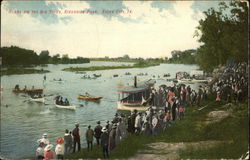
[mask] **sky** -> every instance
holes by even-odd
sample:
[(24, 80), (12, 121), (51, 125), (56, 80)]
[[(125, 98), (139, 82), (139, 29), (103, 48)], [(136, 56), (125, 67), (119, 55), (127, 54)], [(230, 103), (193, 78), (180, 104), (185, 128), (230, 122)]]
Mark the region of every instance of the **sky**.
[(39, 54), (43, 50), (48, 50), (50, 55), (61, 54), (67, 54), (72, 58), (77, 56), (86, 57), (120, 57), (126, 54), (134, 58), (140, 57), (145, 58), (150, 58), (171, 57), (171, 51), (176, 50), (196, 49), (201, 45), (194, 36), (195, 31), (200, 19), (205, 18), (202, 12), (212, 7), (217, 7), (220, 1), (124, 1), (109, 1), (107, 2), (99, 1), (38, 1), (34, 2), (30, 1), (3, 1), (1, 7), (1, 46), (19, 46), (19, 47), (33, 50)]

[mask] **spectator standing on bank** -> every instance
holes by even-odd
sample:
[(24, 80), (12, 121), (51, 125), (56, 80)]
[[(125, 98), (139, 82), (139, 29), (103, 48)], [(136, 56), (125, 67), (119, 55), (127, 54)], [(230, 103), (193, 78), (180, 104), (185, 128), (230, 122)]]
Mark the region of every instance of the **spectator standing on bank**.
[(94, 131), (92, 130), (90, 125), (89, 125), (87, 130), (86, 133), (86, 138), (88, 150), (88, 152), (90, 148), (92, 151), (93, 139), (94, 135)]
[(100, 124), (100, 120), (99, 122), (98, 120), (97, 125), (94, 130), (94, 135), (96, 139), (97, 145), (99, 145), (99, 140), (102, 132), (101, 129), (102, 131), (102, 126)]
[(77, 122), (75, 125), (75, 129), (72, 131), (74, 144), (73, 148), (73, 152), (75, 152), (76, 148), (76, 143), (78, 146), (78, 151), (82, 150), (81, 149), (80, 140), (80, 132), (79, 125)]

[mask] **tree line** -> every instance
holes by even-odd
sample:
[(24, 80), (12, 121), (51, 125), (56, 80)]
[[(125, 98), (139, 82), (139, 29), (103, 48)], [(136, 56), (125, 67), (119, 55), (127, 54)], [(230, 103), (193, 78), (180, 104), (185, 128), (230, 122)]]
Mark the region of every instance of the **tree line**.
[(46, 50), (40, 52), (42, 53), (38, 54), (32, 50), (30, 50), (22, 48), (16, 46), (12, 46), (10, 47), (1, 47), (0, 53), (0, 57), (2, 57), (2, 65), (4, 66), (23, 65), (31, 65), (50, 64), (63, 64), (82, 63), (88, 63), (91, 61), (87, 58), (80, 57), (74, 58), (68, 58), (70, 57), (66, 54), (65, 54), (61, 56), (58, 54), (51, 56), (50, 57), (49, 52), (50, 51)]
[(220, 2), (217, 10), (213, 8), (211, 8), (204, 12), (205, 18), (200, 20), (195, 32), (194, 37), (198, 37), (198, 42), (203, 43), (200, 47), (195, 50), (193, 49), (182, 51), (175, 50), (171, 52), (172, 57), (168, 59), (168, 63), (196, 64), (198, 64), (200, 68), (207, 72), (211, 72), (217, 67), (232, 62), (238, 63), (241, 62), (247, 62), (248, 58), (248, 11), (247, 2), (232, 1), (228, 3)]
[(196, 55), (196, 50), (194, 49), (188, 49), (190, 50), (178, 51), (180, 50), (175, 50), (171, 52), (172, 57), (168, 59), (168, 62), (171, 63), (186, 64), (194, 64), (197, 62), (195, 61)]
[(195, 35), (202, 44), (197, 50), (196, 57), (196, 62), (203, 70), (211, 72), (215, 68), (221, 65), (225, 65), (227, 63), (232, 61), (237, 63), (242, 62), (247, 62), (248, 58), (248, 9), (247, 2), (233, 1), (228, 3), (222, 2), (219, 3), (218, 11), (212, 8), (204, 12), (205, 18), (200, 20)]

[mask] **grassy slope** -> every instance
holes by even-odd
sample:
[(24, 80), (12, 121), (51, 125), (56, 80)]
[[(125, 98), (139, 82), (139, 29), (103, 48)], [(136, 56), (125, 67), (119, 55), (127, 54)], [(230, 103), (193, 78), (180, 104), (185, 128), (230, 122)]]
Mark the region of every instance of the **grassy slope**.
[(27, 74), (42, 73), (46, 73), (50, 71), (46, 70), (43, 70), (31, 69), (17, 68), (11, 68), (3, 71), (1, 71), (1, 75), (7, 75), (22, 74)]
[[(231, 141), (231, 144), (224, 144), (217, 146), (213, 148), (200, 150), (191, 150), (182, 151), (180, 156), (185, 159), (190, 158), (192, 159), (197, 158), (211, 158), (215, 159), (226, 158), (239, 158), (242, 154), (246, 152), (248, 148), (248, 109), (247, 104), (241, 104), (239, 107), (235, 108), (232, 115), (218, 123), (210, 124), (206, 126), (198, 126), (199, 123), (205, 120), (206, 114), (211, 111), (224, 109), (226, 108), (222, 106), (226, 103), (220, 102), (221, 103), (213, 102), (203, 102), (203, 105), (209, 103), (209, 107), (206, 108), (200, 111), (197, 111), (197, 107), (188, 106), (184, 120), (177, 120), (171, 128), (169, 128), (164, 132), (154, 137), (138, 136), (131, 136), (126, 139), (119, 144), (119, 146), (114, 149), (111, 154), (111, 158), (127, 158), (135, 155), (137, 151), (146, 148), (145, 144), (156, 142), (192, 142), (210, 140), (220, 140)], [(88, 152), (84, 149), (80, 152), (75, 154), (67, 155), (66, 158), (102, 158), (102, 154), (101, 150), (96, 146), (92, 152)]]

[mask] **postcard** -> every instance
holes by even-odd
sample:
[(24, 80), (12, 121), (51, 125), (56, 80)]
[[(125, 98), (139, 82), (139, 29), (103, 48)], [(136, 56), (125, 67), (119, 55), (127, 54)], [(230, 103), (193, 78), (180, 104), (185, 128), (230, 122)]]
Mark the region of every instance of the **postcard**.
[(248, 19), (249, 3), (245, 1), (122, 1), (49, 1), (45, 0), (33, 1), (21, 1), (2, 0), (1, 5), (1, 50), (0, 54), (1, 78), (1, 106), (0, 159), (138, 159), (249, 159), (248, 118)]

